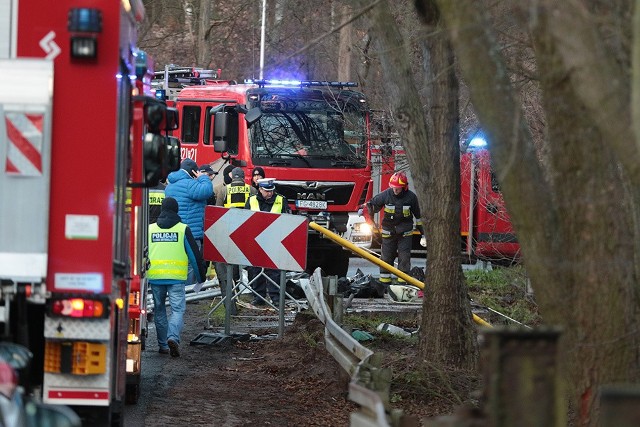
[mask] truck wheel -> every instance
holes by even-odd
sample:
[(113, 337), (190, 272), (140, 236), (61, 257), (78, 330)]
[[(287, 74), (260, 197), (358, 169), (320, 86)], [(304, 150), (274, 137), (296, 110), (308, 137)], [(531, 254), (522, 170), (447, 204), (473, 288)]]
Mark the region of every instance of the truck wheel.
[(140, 385), (138, 384), (127, 384), (126, 386), (125, 397), (125, 403), (128, 404), (135, 404), (138, 402), (140, 395)]
[(327, 256), (324, 261), (322, 268), (326, 275), (331, 276), (345, 277), (347, 273), (349, 264), (349, 253), (346, 251), (338, 249), (332, 254)]

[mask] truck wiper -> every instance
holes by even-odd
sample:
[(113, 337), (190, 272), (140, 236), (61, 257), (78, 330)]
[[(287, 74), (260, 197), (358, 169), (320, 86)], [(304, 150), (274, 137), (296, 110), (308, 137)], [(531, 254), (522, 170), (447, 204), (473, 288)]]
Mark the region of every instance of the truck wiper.
[(343, 167), (352, 166), (356, 166), (360, 164), (362, 162), (357, 162), (353, 160), (337, 160), (331, 162), (331, 166), (336, 166), (340, 167), (345, 166)]
[(300, 159), (304, 161), (310, 168), (311, 166), (311, 164), (307, 158), (300, 154), (284, 153), (278, 153), (278, 156), (288, 157)]
[(269, 163), (270, 166), (277, 166), (275, 165), (284, 166), (288, 166), (292, 163), (285, 160), (273, 160), (269, 161)]

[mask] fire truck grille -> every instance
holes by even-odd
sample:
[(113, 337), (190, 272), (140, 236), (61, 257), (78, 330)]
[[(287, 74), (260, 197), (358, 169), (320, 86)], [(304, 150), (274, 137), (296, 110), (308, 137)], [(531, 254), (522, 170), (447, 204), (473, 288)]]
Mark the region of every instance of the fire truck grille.
[(350, 182), (305, 182), (283, 181), (276, 181), (276, 188), (278, 193), (286, 197), (291, 204), (298, 200), (311, 200), (326, 201), (328, 205), (347, 205), (351, 197), (354, 190), (354, 183)]

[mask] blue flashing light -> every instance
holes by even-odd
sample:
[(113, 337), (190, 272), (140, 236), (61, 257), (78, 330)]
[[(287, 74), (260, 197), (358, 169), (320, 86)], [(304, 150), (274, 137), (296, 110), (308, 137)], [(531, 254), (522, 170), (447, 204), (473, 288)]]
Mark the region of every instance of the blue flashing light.
[(475, 137), (470, 141), (468, 146), (471, 148), (484, 148), (488, 145), (486, 140), (482, 137)]
[(156, 89), (155, 94), (155, 98), (161, 100), (166, 100), (166, 90), (162, 89)]
[(326, 81), (298, 80), (267, 79), (245, 79), (245, 84), (255, 84), (261, 87), (270, 86), (278, 86), (301, 87), (310, 87), (314, 86), (319, 87), (340, 87), (338, 88), (347, 87), (357, 87), (358, 83), (352, 82)]
[(73, 8), (69, 10), (68, 17), (68, 31), (73, 32), (100, 33), (102, 28), (102, 18), (100, 10), (91, 8)]
[(134, 59), (135, 65), (135, 73), (138, 79), (142, 79), (146, 75), (149, 70), (149, 64), (148, 57), (145, 51), (138, 50), (134, 53), (135, 61)]

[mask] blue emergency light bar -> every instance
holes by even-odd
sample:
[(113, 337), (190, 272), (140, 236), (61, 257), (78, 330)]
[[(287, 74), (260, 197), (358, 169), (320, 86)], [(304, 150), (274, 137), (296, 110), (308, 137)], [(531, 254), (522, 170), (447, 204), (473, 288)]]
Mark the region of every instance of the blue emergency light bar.
[(469, 142), (468, 146), (471, 148), (483, 148), (487, 146), (488, 145), (486, 140), (482, 137), (475, 137)]
[(255, 84), (261, 87), (270, 86), (280, 86), (303, 87), (319, 86), (330, 87), (357, 87), (359, 83), (353, 82), (325, 81), (316, 81), (294, 80), (263, 79), (245, 79), (245, 84)]

